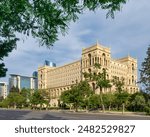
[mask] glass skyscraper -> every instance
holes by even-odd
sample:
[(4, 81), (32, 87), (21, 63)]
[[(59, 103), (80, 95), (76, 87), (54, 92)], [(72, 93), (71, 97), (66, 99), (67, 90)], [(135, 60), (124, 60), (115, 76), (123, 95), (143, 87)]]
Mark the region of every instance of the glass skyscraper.
[(47, 60), (45, 60), (44, 65), (45, 66), (56, 67), (56, 64)]
[(37, 77), (34, 76), (34, 77), (23, 76), (15, 74), (11, 74), (10, 76), (11, 76), (9, 79), (9, 88), (10, 90), (13, 86), (18, 88), (21, 89), (25, 88), (28, 89), (37, 89), (38, 87), (37, 88), (38, 83), (36, 82), (38, 82)]

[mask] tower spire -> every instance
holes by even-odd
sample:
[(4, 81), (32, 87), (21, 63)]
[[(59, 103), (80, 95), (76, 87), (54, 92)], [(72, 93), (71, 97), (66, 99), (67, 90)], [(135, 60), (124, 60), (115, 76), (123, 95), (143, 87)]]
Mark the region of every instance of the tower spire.
[(130, 53), (128, 51), (128, 57), (130, 57)]
[(99, 45), (99, 42), (97, 38), (96, 45)]

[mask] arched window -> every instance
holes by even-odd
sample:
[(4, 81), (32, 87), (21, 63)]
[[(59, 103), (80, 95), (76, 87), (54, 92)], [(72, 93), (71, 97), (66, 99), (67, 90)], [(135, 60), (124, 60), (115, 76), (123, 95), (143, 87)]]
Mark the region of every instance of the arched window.
[(106, 59), (105, 64), (107, 67), (107, 61)]
[(88, 54), (89, 64), (91, 67), (91, 54)]
[(100, 57), (100, 62), (99, 62), (102, 66), (102, 61)]
[(92, 59), (93, 66), (95, 64), (94, 60), (94, 56)]
[(87, 59), (85, 65), (87, 68)]
[(95, 57), (95, 63), (97, 63), (97, 57)]
[(99, 57), (97, 57), (97, 63), (99, 63)]
[(103, 66), (104, 65), (105, 67), (106, 63), (106, 56), (104, 52), (102, 55)]
[(132, 76), (132, 84), (134, 84), (134, 76)]
[(95, 91), (96, 88), (95, 83), (92, 83), (93, 92), (94, 91)]
[(132, 72), (133, 74), (135, 69), (134, 68), (134, 64), (132, 64)]
[(89, 73), (91, 73), (91, 69), (88, 69)]
[(85, 66), (85, 61), (82, 61), (82, 64), (84, 68)]

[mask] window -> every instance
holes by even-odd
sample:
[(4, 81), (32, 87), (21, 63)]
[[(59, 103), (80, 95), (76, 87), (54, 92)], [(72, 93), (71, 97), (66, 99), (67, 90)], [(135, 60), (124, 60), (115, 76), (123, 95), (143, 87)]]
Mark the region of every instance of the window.
[(100, 57), (100, 65), (102, 65), (102, 61)]
[(104, 52), (102, 55), (103, 65), (106, 65), (106, 56)]
[(94, 91), (95, 91), (96, 88), (95, 83), (92, 83), (93, 92)]
[(134, 76), (132, 76), (132, 84), (134, 84)]
[(91, 73), (91, 69), (88, 69), (89, 73)]
[(91, 67), (91, 54), (88, 54), (89, 64)]
[(133, 74), (135, 69), (134, 68), (134, 64), (132, 64), (132, 72)]
[(92, 59), (92, 63), (95, 64), (94, 61), (94, 56)]

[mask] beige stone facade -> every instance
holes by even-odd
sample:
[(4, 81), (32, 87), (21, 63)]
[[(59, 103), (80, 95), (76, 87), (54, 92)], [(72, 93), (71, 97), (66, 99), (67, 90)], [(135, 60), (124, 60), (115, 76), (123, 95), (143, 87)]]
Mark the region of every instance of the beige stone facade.
[[(64, 66), (57, 67), (43, 66), (38, 68), (38, 88), (41, 89), (45, 89), (49, 92), (52, 99), (51, 100), (53, 105), (57, 105), (58, 101), (57, 100), (63, 91), (70, 89), (72, 85), (84, 79), (83, 74), (83, 72), (89, 72), (94, 73), (95, 69), (94, 68), (94, 64), (97, 63), (101, 64), (101, 70), (106, 67), (107, 71), (107, 78), (111, 80), (113, 76), (117, 76), (120, 80), (123, 76), (125, 83), (124, 89), (128, 91), (130, 93), (134, 93), (138, 91), (139, 89), (137, 85), (137, 59), (135, 59), (129, 56), (123, 58), (117, 59), (112, 59), (111, 56), (111, 52), (110, 48), (105, 47), (97, 43), (97, 44), (94, 45), (88, 48), (82, 49), (82, 53), (81, 60), (76, 61), (72, 63), (64, 65)], [(111, 87), (110, 89), (106, 89), (104, 92), (112, 91), (112, 93), (115, 89), (115, 87)], [(94, 90), (95, 87), (95, 83), (94, 82), (90, 82), (90, 84)], [(99, 90), (96, 90), (96, 93), (99, 94)]]

